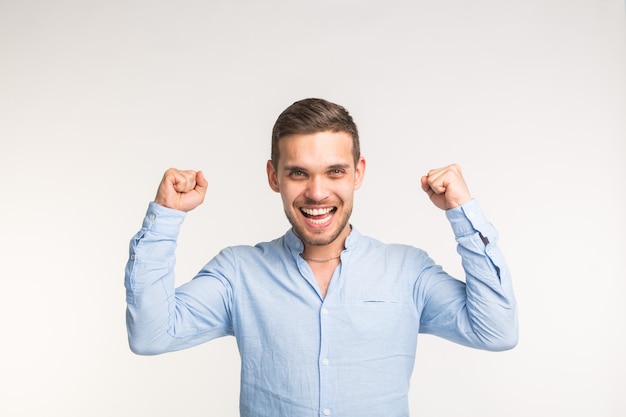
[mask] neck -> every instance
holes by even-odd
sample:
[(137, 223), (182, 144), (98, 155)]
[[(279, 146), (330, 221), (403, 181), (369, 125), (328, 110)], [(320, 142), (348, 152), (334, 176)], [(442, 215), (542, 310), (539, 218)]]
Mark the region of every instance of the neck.
[(318, 246), (305, 244), (301, 256), (303, 259), (310, 260), (319, 260), (317, 261), (337, 259), (341, 254), (345, 247), (343, 242), (334, 242), (331, 244), (322, 246)]
[(338, 259), (345, 248), (345, 237), (340, 236), (340, 237), (326, 245), (313, 245), (305, 243), (304, 248), (300, 256), (304, 259), (312, 262), (323, 263)]

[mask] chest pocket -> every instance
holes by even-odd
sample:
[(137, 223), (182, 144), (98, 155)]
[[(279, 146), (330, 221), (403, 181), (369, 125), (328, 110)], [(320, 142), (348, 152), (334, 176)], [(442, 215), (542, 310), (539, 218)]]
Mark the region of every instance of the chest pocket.
[(396, 300), (390, 299), (369, 298), (357, 300), (349, 300), (346, 304), (346, 312), (347, 324), (358, 337), (363, 339), (378, 338), (386, 336), (391, 336), (396, 330), (397, 324), (402, 321), (403, 317), (406, 313), (403, 304)]

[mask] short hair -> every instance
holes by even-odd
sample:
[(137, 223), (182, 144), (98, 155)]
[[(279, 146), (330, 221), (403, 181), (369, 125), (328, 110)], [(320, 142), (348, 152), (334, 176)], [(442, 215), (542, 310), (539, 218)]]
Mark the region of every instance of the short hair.
[(279, 157), (278, 143), (280, 139), (288, 136), (300, 134), (310, 134), (327, 131), (348, 133), (352, 137), (353, 143), (353, 154), (355, 166), (360, 158), (360, 147), (357, 127), (350, 114), (344, 107), (326, 100), (317, 98), (307, 98), (294, 103), (283, 111), (276, 120), (272, 131), (271, 158), (273, 166), (277, 168)]

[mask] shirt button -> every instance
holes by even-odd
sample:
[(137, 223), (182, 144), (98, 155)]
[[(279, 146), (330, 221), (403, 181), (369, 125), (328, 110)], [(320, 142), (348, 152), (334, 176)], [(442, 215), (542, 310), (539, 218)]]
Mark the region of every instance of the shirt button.
[(326, 358), (322, 360), (322, 364), (324, 365), (328, 365), (329, 364), (329, 360)]
[(322, 308), (321, 312), (323, 315), (327, 315), (329, 312), (327, 308)]
[(295, 248), (300, 248), (301, 247), (301, 243), (300, 242), (296, 242), (295, 246), (297, 247)]
[(152, 212), (149, 216), (150, 221), (154, 221), (155, 220), (155, 216)]
[(323, 414), (326, 416), (329, 416), (331, 414), (331, 410), (327, 408), (323, 410)]
[(474, 218), (475, 217), (475, 213), (472, 211), (468, 213), (468, 217), (470, 218)]
[(135, 256), (133, 253), (130, 257), (131, 260), (135, 260)]

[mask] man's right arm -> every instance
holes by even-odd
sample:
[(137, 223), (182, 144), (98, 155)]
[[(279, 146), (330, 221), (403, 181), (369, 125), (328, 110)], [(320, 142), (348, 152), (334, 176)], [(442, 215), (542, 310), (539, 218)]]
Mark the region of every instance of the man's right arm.
[(130, 348), (136, 354), (156, 354), (171, 350), (170, 329), (171, 303), (174, 295), (175, 279), (174, 269), (176, 243), (180, 228), (185, 216), (184, 212), (166, 208), (155, 203), (150, 203), (140, 231), (130, 240), (129, 257), (125, 271), (126, 303), (127, 301), (126, 320)]
[(176, 294), (174, 269), (176, 241), (186, 213), (202, 203), (206, 193), (207, 183), (201, 172), (170, 169), (164, 174), (154, 201), (150, 204), (141, 229), (130, 241), (129, 258), (125, 272), (125, 280), (127, 307), (127, 327), (130, 347), (133, 352), (141, 354), (154, 354), (186, 348), (202, 342), (206, 335), (202, 337), (180, 337), (177, 323), (191, 320), (188, 302)]

